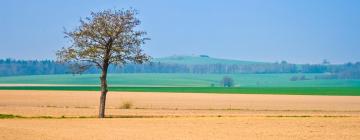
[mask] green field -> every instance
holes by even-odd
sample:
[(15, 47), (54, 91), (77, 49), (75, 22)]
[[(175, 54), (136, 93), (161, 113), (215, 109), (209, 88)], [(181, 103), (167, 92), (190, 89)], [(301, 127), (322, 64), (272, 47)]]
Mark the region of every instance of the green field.
[[(181, 92), (186, 93), (190, 92), (195, 93), (210, 93), (245, 94), (279, 94), (302, 95), (341, 95), (360, 96), (360, 80), (315, 80), (313, 77), (319, 74), (227, 74), (228, 75), (220, 74), (165, 74), (143, 73), (141, 74), (109, 74), (108, 79), (110, 91), (165, 92)], [(50, 84), (50, 86), (35, 85), (31, 86), (18, 86), (14, 87), (8, 86), (0, 86), (0, 90), (64, 90), (87, 91), (99, 91), (99, 75), (95, 74), (86, 74), (84, 75), (42, 75), (22, 76), (0, 77), (0, 84)], [(231, 88), (225, 88), (221, 87), (220, 82), (223, 76), (229, 76), (233, 78), (235, 82), (235, 87)], [(305, 75), (308, 80), (294, 81), (288, 80), (293, 76), (299, 76), (301, 75)], [(215, 87), (209, 87), (214, 83)]]
[[(211, 83), (220, 88), (220, 82), (223, 76), (229, 76), (234, 79), (236, 87), (360, 87), (360, 80), (317, 80), (313, 79), (316, 74), (168, 74), (141, 73), (137, 74), (108, 74), (108, 82), (110, 86), (140, 87), (210, 87)], [(42, 75), (22, 76), (0, 77), (0, 84), (50, 84), (73, 85), (99, 85), (99, 75), (95, 74), (86, 74), (84, 75)], [(288, 80), (293, 76), (299, 76), (304, 75), (311, 80), (293, 81)]]

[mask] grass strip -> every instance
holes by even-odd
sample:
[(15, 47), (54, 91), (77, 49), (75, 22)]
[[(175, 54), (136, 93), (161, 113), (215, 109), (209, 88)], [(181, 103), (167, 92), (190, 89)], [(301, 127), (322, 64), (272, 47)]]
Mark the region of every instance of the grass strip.
[[(188, 116), (168, 115), (150, 116), (144, 115), (109, 115), (104, 118), (110, 119), (113, 118), (185, 118), (192, 117), (196, 118), (213, 117), (217, 118), (224, 117), (242, 117), (240, 116), (233, 116), (213, 115), (206, 115), (192, 116)], [(0, 120), (3, 119), (83, 119), (98, 118), (95, 116), (62, 116), (58, 117), (54, 116), (31, 116), (29, 117), (16, 115), (8, 114), (0, 114)], [(256, 117), (260, 117), (279, 118), (311, 118), (315, 117), (322, 118), (340, 118), (353, 117), (355, 116), (337, 115), (272, 115), (268, 116), (253, 116)]]
[[(318, 95), (341, 96), (360, 96), (360, 87), (255, 87), (235, 87), (231, 88), (217, 87), (109, 87), (109, 91), (113, 91), (136, 92), (165, 92), (188, 93), (203, 93), (226, 94), (267, 94), (288, 95)], [(101, 89), (96, 86), (5, 86), (0, 88), (0, 90), (50, 90), (71, 91), (98, 91)]]

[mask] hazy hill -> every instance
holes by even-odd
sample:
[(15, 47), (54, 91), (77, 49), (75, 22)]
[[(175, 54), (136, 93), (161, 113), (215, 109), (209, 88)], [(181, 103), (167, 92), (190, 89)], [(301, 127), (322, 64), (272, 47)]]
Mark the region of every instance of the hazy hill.
[(171, 64), (236, 64), (240, 65), (242, 64), (246, 65), (247, 64), (252, 64), (261, 63), (263, 62), (246, 61), (236, 60), (226, 59), (216, 58), (210, 57), (206, 55), (193, 56), (175, 55), (172, 56), (159, 58), (155, 58), (151, 61), (153, 62), (157, 62)]

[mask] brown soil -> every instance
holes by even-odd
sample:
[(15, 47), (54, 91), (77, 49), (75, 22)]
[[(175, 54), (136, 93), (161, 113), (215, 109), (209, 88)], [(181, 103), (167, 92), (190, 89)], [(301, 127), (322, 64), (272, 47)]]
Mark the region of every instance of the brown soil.
[[(318, 96), (276, 95), (204, 94), (178, 93), (145, 93), (123, 92), (109, 92), (108, 97), (107, 108), (107, 115), (143, 117), (150, 116), (155, 118), (140, 118), (74, 119), (0, 119), (0, 139), (118, 139), (355, 139), (360, 139), (360, 102), (360, 97), (342, 96)], [(67, 116), (96, 116), (99, 97), (99, 92), (73, 91), (0, 91), (0, 114), (11, 114), (31, 117), (42, 116), (52, 116), (56, 117)], [(119, 109), (123, 102), (130, 102), (134, 105), (132, 109)]]
[(97, 119), (22, 119), (0, 120), (0, 139), (15, 139), (19, 140), (40, 139), (50, 139), (54, 140), (61, 139), (75, 139), (79, 140), (106, 139), (122, 139), (126, 140), (131, 139), (147, 140), (156, 139), (190, 139), (202, 139), (206, 140), (213, 139), (285, 139), (308, 139), (321, 140), (325, 139), (329, 140), (350, 139), (356, 140), (360, 138), (360, 119), (356, 118), (278, 118), (256, 117), (241, 117), (229, 118), (225, 117), (217, 118), (206, 118), (165, 118), (107, 119), (103, 120)]

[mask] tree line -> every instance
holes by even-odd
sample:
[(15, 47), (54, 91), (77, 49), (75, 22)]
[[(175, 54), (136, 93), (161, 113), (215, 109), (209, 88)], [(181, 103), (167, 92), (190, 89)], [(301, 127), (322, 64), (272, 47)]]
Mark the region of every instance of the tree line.
[[(317, 76), (318, 79), (360, 79), (360, 62), (333, 65), (329, 64), (292, 64), (284, 62), (278, 63), (265, 63), (243, 64), (173, 64), (157, 62), (151, 62), (143, 64), (127, 64), (122, 66), (110, 65), (108, 69), (109, 73), (183, 73), (206, 74), (238, 74), (242, 73), (251, 74), (283, 73), (329, 73), (322, 76)], [(75, 71), (78, 69), (72, 69), (72, 64), (62, 64), (52, 60), (22, 60), (4, 59), (0, 59), (0, 76), (25, 75), (36, 75), (59, 74), (77, 74), (81, 73), (88, 74), (97, 74), (101, 72), (93, 66), (85, 71)]]

